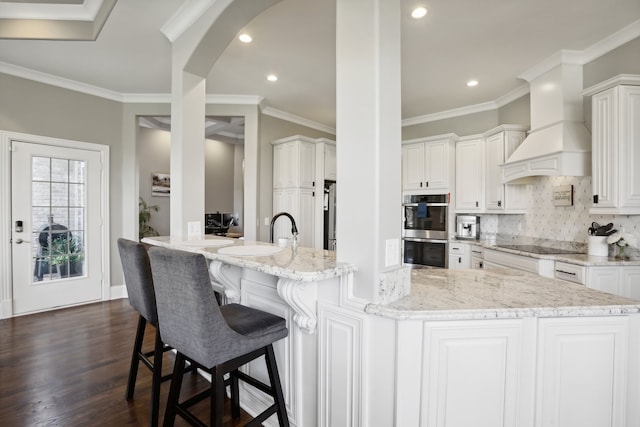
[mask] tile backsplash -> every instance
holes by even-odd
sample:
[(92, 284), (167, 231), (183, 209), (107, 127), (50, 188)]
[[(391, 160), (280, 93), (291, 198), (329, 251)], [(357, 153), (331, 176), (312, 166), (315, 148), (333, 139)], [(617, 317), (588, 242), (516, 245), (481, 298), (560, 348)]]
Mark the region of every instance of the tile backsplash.
[[(588, 239), (588, 234), (587, 230), (594, 221), (602, 225), (613, 223), (615, 228), (621, 231), (633, 233), (640, 238), (640, 216), (626, 215), (589, 215), (589, 209), (592, 204), (592, 194), (591, 177), (576, 177), (562, 176), (560, 177), (536, 177), (534, 182), (528, 185), (529, 203), (528, 213), (523, 215), (483, 215), (481, 219), (481, 229), (483, 233), (492, 233), (525, 237), (573, 242), (586, 243)], [(573, 185), (574, 197), (573, 206), (553, 206), (553, 188), (561, 185)]]

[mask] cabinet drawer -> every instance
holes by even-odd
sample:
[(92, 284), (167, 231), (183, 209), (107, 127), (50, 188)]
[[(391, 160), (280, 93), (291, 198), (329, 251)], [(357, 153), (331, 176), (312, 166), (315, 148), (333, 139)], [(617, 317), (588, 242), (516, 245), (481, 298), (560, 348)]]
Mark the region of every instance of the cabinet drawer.
[(449, 253), (452, 254), (463, 255), (467, 253), (468, 244), (461, 243), (457, 243), (453, 242), (454, 243), (449, 243)]
[(470, 250), (471, 254), (471, 256), (476, 258), (483, 259), (484, 257), (484, 248), (479, 246), (472, 245)]
[(554, 276), (556, 278), (573, 282), (583, 284), (585, 284), (586, 269), (584, 267), (572, 264), (561, 262), (555, 262)]

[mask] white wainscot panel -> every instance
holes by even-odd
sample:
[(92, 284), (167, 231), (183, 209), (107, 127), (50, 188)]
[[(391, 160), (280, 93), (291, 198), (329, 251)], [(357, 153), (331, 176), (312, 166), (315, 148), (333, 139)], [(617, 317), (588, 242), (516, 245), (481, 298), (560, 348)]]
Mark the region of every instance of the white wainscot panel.
[(361, 425), (361, 402), (362, 354), (362, 341), (363, 317), (351, 314), (332, 306), (319, 306), (320, 357), (319, 364), (319, 404), (320, 412), (318, 425), (324, 427), (348, 427)]

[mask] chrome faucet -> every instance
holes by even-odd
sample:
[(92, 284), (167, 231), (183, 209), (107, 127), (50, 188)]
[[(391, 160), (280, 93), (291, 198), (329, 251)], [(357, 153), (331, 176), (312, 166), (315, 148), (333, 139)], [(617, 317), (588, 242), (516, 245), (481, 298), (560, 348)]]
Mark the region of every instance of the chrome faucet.
[(277, 219), (282, 216), (286, 216), (290, 219), (292, 226), (291, 230), (293, 237), (293, 246), (296, 247), (297, 243), (298, 230), (294, 218), (289, 213), (285, 212), (280, 212), (275, 214), (272, 219), (270, 223), (270, 235), (269, 242), (274, 244), (274, 237), (273, 239), (274, 229), (274, 225)]

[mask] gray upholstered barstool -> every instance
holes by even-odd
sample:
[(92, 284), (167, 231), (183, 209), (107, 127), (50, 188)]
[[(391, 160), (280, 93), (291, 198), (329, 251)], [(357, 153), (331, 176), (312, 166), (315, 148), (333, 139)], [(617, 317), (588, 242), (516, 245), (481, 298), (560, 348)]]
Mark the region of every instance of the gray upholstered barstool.
[[(160, 392), (160, 385), (162, 381), (170, 379), (171, 375), (162, 376), (162, 366), (163, 352), (172, 349), (164, 345), (160, 337), (158, 326), (156, 302), (149, 258), (146, 247), (141, 243), (121, 238), (118, 241), (118, 247), (123, 269), (129, 302), (139, 314), (138, 324), (131, 361), (126, 391), (126, 399), (130, 400), (133, 398), (139, 363), (140, 361), (152, 371), (152, 390), (150, 414), (150, 426), (154, 427), (158, 425), (158, 419)], [(156, 328), (154, 350), (147, 352), (141, 351), (147, 322)], [(153, 356), (153, 362), (148, 358)]]
[[(272, 343), (288, 336), (285, 319), (266, 312), (237, 304), (218, 306), (211, 283), (204, 255), (156, 247), (149, 250), (158, 310), (158, 317), (162, 339), (177, 351), (175, 366), (164, 421), (164, 426), (172, 426), (178, 414), (192, 425), (205, 426), (187, 408), (207, 397), (211, 398), (210, 422), (212, 426), (221, 427), (223, 418), (223, 406), (226, 384), (224, 378), (225, 374), (230, 374), (232, 416), (236, 418), (240, 416), (238, 380), (241, 380), (272, 396), (275, 402), (247, 425), (258, 425), (276, 412), (281, 427), (289, 425)], [(180, 403), (179, 401), (185, 359), (196, 363), (211, 375), (211, 388)], [(270, 386), (238, 370), (241, 366), (263, 355), (265, 356)]]

